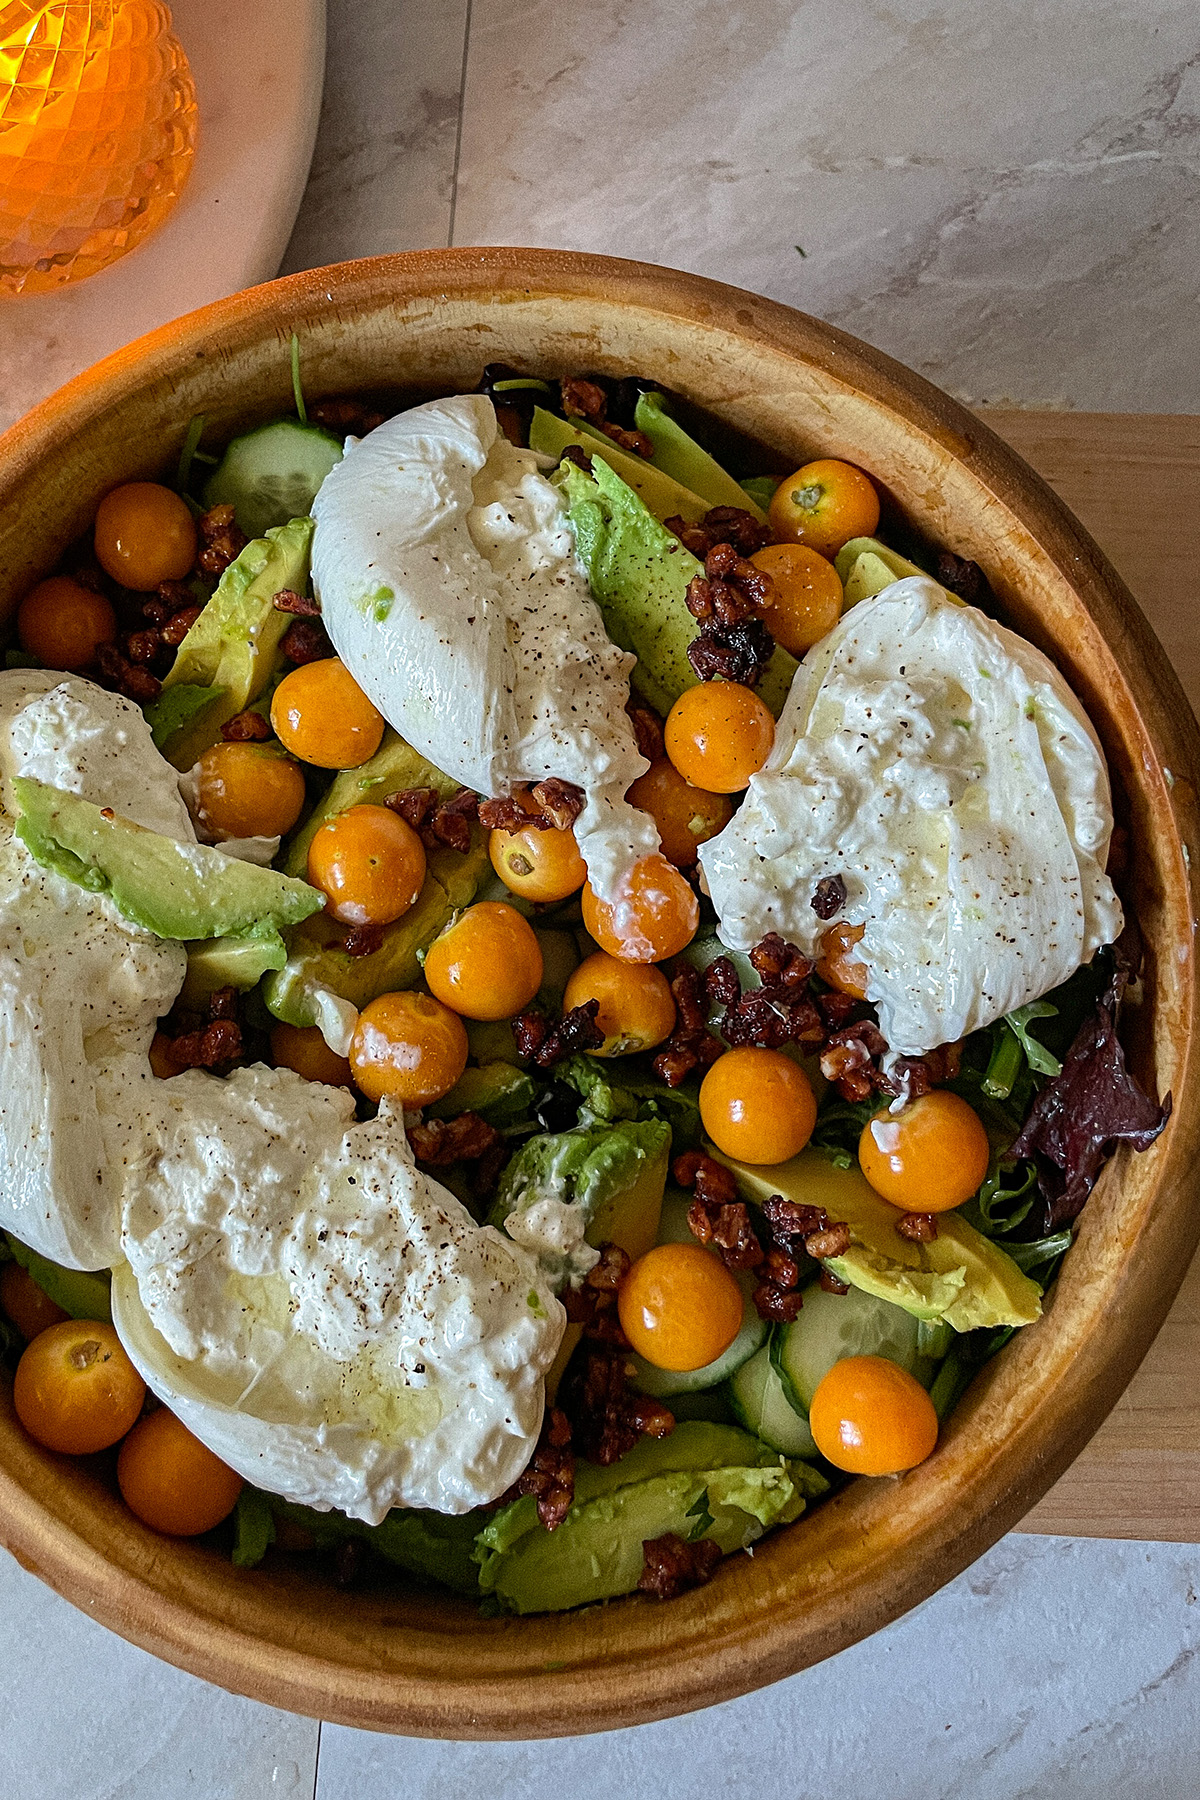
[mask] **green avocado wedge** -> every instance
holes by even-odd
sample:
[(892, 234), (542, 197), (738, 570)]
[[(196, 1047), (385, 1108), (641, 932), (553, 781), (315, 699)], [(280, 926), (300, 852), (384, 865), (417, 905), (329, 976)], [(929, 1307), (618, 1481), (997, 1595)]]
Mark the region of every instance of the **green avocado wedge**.
[[(680, 693), (698, 683), (686, 652), (698, 629), (685, 601), (689, 582), (704, 571), (701, 563), (653, 515), (642, 500), (605, 460), (596, 458), (590, 474), (571, 463), (564, 464), (556, 479), (564, 490), (577, 547), (611, 638), (638, 658), (631, 677), (632, 686), (664, 716)], [(798, 664), (778, 646), (757, 691), (774, 716), (780, 714)]]
[(534, 411), (530, 429), (530, 448), (542, 455), (561, 457), (568, 448), (580, 450), (594, 462), (600, 460), (615, 471), (639, 497), (658, 521), (678, 515), (691, 524), (702, 520), (712, 503), (679, 482), (661, 468), (637, 455), (623, 450), (604, 434), (592, 428), (574, 425), (539, 407)]
[[(218, 741), (221, 726), (246, 709), (265, 691), (274, 672), (279, 645), (294, 618), (274, 608), (274, 596), (284, 589), (302, 592), (307, 584), (314, 521), (303, 516), (268, 531), (264, 537), (252, 539), (223, 573), (217, 588), (180, 645), (174, 664), (164, 679), (155, 731), (166, 756), (178, 770), (188, 770), (207, 747)], [(179, 701), (180, 721), (169, 733), (160, 720), (170, 720), (171, 696), (178, 689), (213, 689), (211, 703), (199, 707), (194, 691)]]
[(539, 1525), (534, 1498), (525, 1496), (496, 1513), (477, 1539), (481, 1591), (493, 1594), (506, 1612), (559, 1611), (634, 1591), (643, 1570), (645, 1541), (673, 1532), (685, 1539), (710, 1538), (726, 1553), (747, 1546), (771, 1527), (798, 1518), (807, 1501), (827, 1491), (828, 1483), (816, 1469), (788, 1462), (738, 1427), (698, 1420), (680, 1423), (666, 1439), (644, 1439), (621, 1460), (604, 1468), (581, 1461), (576, 1465), (575, 1502), (563, 1523), (552, 1534)]
[(14, 795), (21, 814), (15, 831), (37, 861), (91, 891), (108, 895), (126, 918), (160, 937), (175, 940), (254, 936), (274, 942), (281, 927), (297, 924), (324, 906), (324, 896), (312, 887), (274, 871), (230, 858), (214, 847), (183, 843), (149, 830), (76, 796), (24, 776), (13, 780)]
[(826, 1209), (830, 1219), (848, 1224), (852, 1242), (845, 1254), (828, 1260), (827, 1268), (846, 1284), (904, 1309), (918, 1319), (943, 1321), (957, 1332), (1033, 1323), (1041, 1314), (1041, 1289), (1000, 1246), (977, 1231), (955, 1212), (937, 1214), (937, 1238), (924, 1244), (902, 1238), (895, 1228), (901, 1214), (877, 1195), (857, 1168), (840, 1169), (818, 1151), (810, 1149), (784, 1164), (760, 1166), (737, 1162), (715, 1150), (711, 1153), (732, 1170), (744, 1195), (760, 1204), (772, 1194)]
[(637, 399), (635, 425), (654, 445), (653, 464), (704, 499), (710, 507), (733, 506), (749, 512), (761, 523), (765, 523), (766, 515), (752, 495), (685, 431), (671, 415), (663, 394), (655, 392), (642, 392)]

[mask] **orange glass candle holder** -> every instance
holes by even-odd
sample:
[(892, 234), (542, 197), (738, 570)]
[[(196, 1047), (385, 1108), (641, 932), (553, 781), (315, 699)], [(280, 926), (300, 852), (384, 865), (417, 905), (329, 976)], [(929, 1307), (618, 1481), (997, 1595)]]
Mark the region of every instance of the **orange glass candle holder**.
[(153, 0), (0, 0), (0, 295), (40, 292), (88, 277), (131, 250), (167, 217), (187, 181), (194, 154), (198, 119), (195, 90), (187, 58), (173, 31), (168, 6)]

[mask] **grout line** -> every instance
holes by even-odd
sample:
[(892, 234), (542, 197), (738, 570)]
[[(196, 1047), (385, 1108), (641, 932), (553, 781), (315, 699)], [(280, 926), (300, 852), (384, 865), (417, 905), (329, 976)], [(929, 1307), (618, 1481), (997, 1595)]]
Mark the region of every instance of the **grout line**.
[(318, 1720), (318, 1733), (316, 1745), (316, 1753), (314, 1763), (314, 1783), (312, 1800), (318, 1800), (319, 1794), (319, 1770), (323, 1728), (323, 1722)]
[(452, 188), (447, 239), (447, 247), (453, 247), (458, 193), (459, 169), (462, 143), (469, 46), (472, 17), (472, 0), (467, 0), (464, 27), (463, 51), (460, 76), (459, 105), (452, 174)]

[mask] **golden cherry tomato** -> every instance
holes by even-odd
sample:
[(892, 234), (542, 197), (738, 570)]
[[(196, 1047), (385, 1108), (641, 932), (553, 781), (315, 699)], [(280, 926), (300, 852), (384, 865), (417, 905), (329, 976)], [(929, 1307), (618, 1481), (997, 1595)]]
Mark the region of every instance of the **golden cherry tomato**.
[(563, 1007), (566, 1012), (595, 998), (600, 1003), (597, 1023), (606, 1036), (603, 1045), (591, 1053), (605, 1058), (649, 1049), (661, 1043), (674, 1029), (676, 1010), (669, 982), (658, 968), (650, 964), (630, 963), (599, 951), (585, 959), (572, 973), (565, 988)]
[(350, 1086), (354, 1076), (348, 1059), (339, 1055), (328, 1046), (318, 1027), (298, 1027), (278, 1021), (271, 1029), (271, 1049), (275, 1066), (289, 1068), (306, 1079), (332, 1086)]
[(252, 742), (224, 742), (211, 746), (199, 759), (197, 774), (197, 799), (202, 818), (212, 835), (219, 838), (281, 837), (291, 830), (303, 809), (306, 791), (303, 772), (295, 762), (268, 747)]
[(910, 1373), (879, 1355), (846, 1358), (834, 1364), (815, 1389), (809, 1412), (810, 1428), (820, 1453), (836, 1467), (853, 1474), (880, 1475), (899, 1473), (916, 1466), (934, 1450), (938, 1435), (938, 1418), (928, 1393)]
[(542, 952), (536, 934), (525, 918), (512, 907), (502, 902), (482, 902), (468, 908), (428, 947), (424, 967), (425, 980), (434, 996), (457, 1014), (484, 1022), (510, 1018), (528, 1005), (540, 988), (544, 973)]
[(619, 1322), (634, 1351), (658, 1368), (686, 1372), (704, 1367), (725, 1353), (741, 1329), (744, 1309), (743, 1294), (735, 1278), (719, 1258), (698, 1244), (668, 1243), (649, 1250), (632, 1265), (621, 1284), (618, 1296)]
[(183, 579), (190, 571), (196, 558), (197, 536), (192, 514), (184, 500), (170, 488), (151, 482), (133, 482), (114, 489), (101, 501), (95, 520), (94, 543), (96, 557), (107, 574), (127, 588), (142, 592), (155, 590), (162, 581)]
[(67, 1320), (69, 1315), (48, 1296), (25, 1269), (15, 1262), (7, 1262), (0, 1271), (0, 1306), (25, 1339), (32, 1340), (49, 1327)]
[(126, 1504), (142, 1522), (165, 1534), (183, 1537), (196, 1536), (213, 1529), (231, 1514), (243, 1487), (243, 1480), (195, 1437), (168, 1408), (161, 1407), (141, 1420), (127, 1436), (117, 1459), (117, 1481)]
[(26, 595), (18, 611), (17, 630), (20, 646), (49, 669), (77, 672), (90, 668), (100, 644), (112, 642), (117, 634), (117, 618), (108, 599), (64, 575), (43, 580)]
[(840, 922), (830, 926), (821, 936), (821, 954), (816, 965), (817, 973), (832, 987), (856, 999), (866, 1000), (869, 971), (867, 965), (853, 956), (853, 948), (864, 936), (865, 926)]
[(683, 876), (659, 853), (641, 859), (624, 879), (615, 902), (599, 901), (589, 882), (583, 887), (581, 904), (584, 927), (601, 948), (620, 960), (637, 963), (661, 961), (683, 950), (694, 936), (700, 919), (697, 897)]
[(780, 1051), (750, 1046), (728, 1050), (711, 1065), (700, 1086), (699, 1107), (704, 1129), (717, 1148), (733, 1158), (758, 1164), (783, 1162), (798, 1154), (809, 1140), (816, 1121), (816, 1102), (805, 1070)]
[(362, 803), (332, 817), (315, 832), (308, 849), (307, 880), (327, 895), (327, 913), (341, 923), (353, 925), (386, 925), (407, 913), (419, 896), (426, 877), (426, 854), (419, 835), (404, 819), (386, 807)]
[(733, 815), (733, 805), (726, 795), (709, 792), (695, 786), (681, 775), (670, 760), (663, 757), (633, 783), (625, 795), (630, 804), (649, 814), (658, 828), (662, 852), (676, 867), (689, 867), (696, 863), (698, 847), (721, 830)]
[(40, 1332), (27, 1347), (18, 1363), (13, 1386), (13, 1403), (18, 1416), (27, 1433), (46, 1448), (66, 1454), (90, 1454), (105, 1449), (122, 1438), (138, 1418), (145, 1396), (145, 1386), (110, 1324), (87, 1320), (66, 1320)]
[(911, 1102), (895, 1115), (883, 1109), (867, 1122), (860, 1137), (858, 1153), (862, 1173), (882, 1198), (906, 1211), (938, 1213), (958, 1206), (976, 1192), (987, 1174), (990, 1158), (989, 1142), (982, 1121), (967, 1102), (946, 1089), (938, 1089)]
[(537, 902), (552, 902), (567, 898), (581, 887), (586, 877), (586, 869), (572, 830), (526, 827), (515, 831), (493, 830), (489, 838), (489, 856), (496, 873), (509, 889), (523, 898)]
[(389, 1095), (411, 1108), (433, 1104), (455, 1085), (467, 1064), (468, 1036), (459, 1016), (432, 997), (414, 989), (385, 994), (370, 1002), (360, 1015), (351, 1043), (350, 1060), (356, 1084), (369, 1099), (378, 1101)]
[(749, 560), (773, 578), (775, 597), (763, 614), (763, 621), (773, 637), (791, 656), (800, 657), (832, 629), (840, 617), (844, 595), (842, 583), (832, 562), (804, 543), (771, 544), (754, 553)]
[(664, 738), (667, 755), (676, 769), (693, 786), (718, 794), (741, 791), (768, 759), (774, 740), (774, 721), (767, 707), (750, 688), (733, 682), (710, 681), (686, 689), (673, 704), (665, 724)]
[(375, 754), (382, 739), (385, 720), (359, 687), (341, 661), (336, 656), (297, 667), (284, 677), (271, 698), (271, 724), (282, 745), (300, 760), (324, 769), (355, 768)]
[(821, 459), (806, 464), (780, 484), (769, 506), (768, 520), (778, 539), (803, 543), (824, 556), (833, 557), (851, 538), (873, 535), (879, 523), (880, 507), (877, 493), (870, 479), (855, 465), (836, 459)]

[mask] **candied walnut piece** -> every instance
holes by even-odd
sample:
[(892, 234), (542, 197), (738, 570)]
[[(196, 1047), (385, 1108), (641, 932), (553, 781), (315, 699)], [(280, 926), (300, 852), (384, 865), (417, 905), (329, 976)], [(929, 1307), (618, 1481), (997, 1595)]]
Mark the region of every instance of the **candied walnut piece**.
[(564, 830), (571, 827), (582, 811), (585, 801), (583, 790), (577, 786), (555, 777), (550, 777), (536, 784), (532, 791), (532, 797), (544, 819), (555, 829)]
[(162, 690), (162, 682), (147, 669), (130, 662), (114, 644), (101, 644), (97, 650), (98, 671), (103, 684), (142, 706), (158, 698)]
[(374, 954), (382, 946), (384, 939), (384, 928), (378, 924), (367, 924), (353, 927), (348, 930), (341, 946), (348, 956), (355, 959)]
[(822, 1267), (818, 1280), (818, 1285), (824, 1291), (837, 1296), (843, 1296), (850, 1291), (848, 1284), (844, 1282), (826, 1267)]
[(567, 1055), (600, 1048), (604, 1041), (604, 1033), (597, 1023), (600, 1001), (593, 998), (564, 1013), (560, 1021), (550, 1031), (533, 1056), (539, 1068), (548, 1068)]
[(760, 523), (749, 510), (731, 506), (719, 506), (708, 511), (701, 522), (691, 523), (676, 515), (664, 521), (665, 526), (702, 562), (718, 544), (730, 544), (742, 557), (748, 558), (771, 539), (770, 527)]
[(197, 525), (200, 547), (196, 566), (202, 573), (219, 576), (238, 556), (249, 540), (235, 523), (235, 508), (230, 504), (222, 504), (211, 509), (200, 517)]
[(721, 956), (710, 963), (704, 973), (704, 982), (707, 998), (712, 1005), (726, 1007), (735, 1005), (741, 996), (740, 982), (735, 964), (728, 956)]
[(518, 1055), (524, 1059), (534, 1059), (545, 1042), (550, 1030), (549, 1020), (540, 1011), (531, 1008), (515, 1016), (511, 1022)]
[(938, 1231), (936, 1217), (930, 1213), (906, 1213), (897, 1221), (895, 1228), (898, 1234), (905, 1239), (916, 1242), (929, 1242), (937, 1239)]
[(687, 647), (688, 660), (700, 681), (707, 681), (719, 678), (753, 687), (761, 678), (774, 653), (775, 641), (759, 619), (746, 619), (725, 627), (712, 621), (702, 625), (701, 630)]
[(794, 1290), (784, 1291), (772, 1283), (762, 1282), (755, 1288), (752, 1297), (756, 1310), (763, 1319), (770, 1322), (785, 1323), (793, 1322), (799, 1317), (803, 1304), (801, 1293)]
[(659, 715), (648, 706), (631, 698), (625, 707), (632, 724), (639, 754), (652, 764), (660, 760), (665, 754), (663, 722)]
[(679, 1186), (694, 1191), (697, 1199), (705, 1206), (718, 1206), (731, 1204), (737, 1200), (737, 1183), (732, 1171), (702, 1151), (693, 1150), (681, 1154), (675, 1159), (672, 1170), (673, 1178)]
[(581, 418), (593, 425), (600, 426), (604, 421), (607, 405), (607, 395), (600, 385), (581, 376), (562, 378), (560, 385), (561, 398), (564, 412), (568, 419)]
[(201, 1029), (170, 1040), (168, 1055), (181, 1071), (192, 1068), (214, 1068), (237, 1059), (242, 1053), (242, 1037), (240, 1028), (235, 1019), (217, 1018)]
[(384, 806), (396, 813), (415, 830), (419, 830), (441, 801), (438, 791), (431, 787), (422, 787), (389, 794), (383, 801)]
[(131, 632), (127, 634), (124, 640), (124, 649), (129, 662), (140, 665), (148, 665), (153, 662), (161, 647), (161, 636), (157, 629), (149, 628), (144, 630)]
[(804, 1246), (808, 1255), (818, 1261), (843, 1255), (850, 1248), (851, 1236), (848, 1224), (841, 1222), (831, 1222), (826, 1228), (813, 1233), (804, 1239)]
[(299, 666), (332, 658), (335, 653), (332, 643), (319, 619), (299, 618), (286, 631), (279, 645), (284, 656), (295, 665)]
[(600, 1292), (616, 1293), (631, 1266), (631, 1260), (627, 1252), (617, 1244), (607, 1243), (602, 1247), (598, 1261), (589, 1272), (586, 1278), (586, 1285)]
[(703, 1538), (688, 1543), (675, 1533), (668, 1533), (656, 1539), (643, 1541), (644, 1566), (638, 1582), (638, 1590), (651, 1594), (661, 1600), (672, 1599), (689, 1589), (708, 1583), (723, 1554), (718, 1544), (712, 1540)]
[(674, 1430), (674, 1417), (661, 1402), (630, 1389), (625, 1351), (598, 1344), (585, 1344), (574, 1357), (563, 1378), (558, 1401), (570, 1421), (574, 1445), (586, 1459), (606, 1467), (633, 1448), (643, 1434), (662, 1438)]
[(221, 728), (222, 739), (229, 742), (264, 742), (273, 735), (269, 720), (262, 714), (253, 710), (246, 710), (226, 722)]
[(823, 922), (832, 919), (844, 906), (847, 896), (843, 878), (839, 874), (822, 878), (818, 883), (811, 900), (811, 908)]
[(407, 1137), (417, 1159), (434, 1167), (446, 1167), (456, 1162), (477, 1159), (505, 1142), (502, 1133), (473, 1112), (468, 1111), (448, 1120), (431, 1119), (408, 1128)]
[(537, 822), (511, 795), (480, 800), (478, 811), (479, 822), (487, 829), (512, 832)]
[(171, 648), (178, 648), (201, 614), (203, 607), (198, 604), (192, 604), (181, 608), (170, 615), (160, 627), (160, 635), (162, 643)]
[(643, 432), (635, 428), (625, 428), (606, 420), (599, 427), (609, 438), (621, 448), (646, 460), (650, 460), (654, 453), (653, 441)]
[(750, 962), (765, 986), (803, 987), (808, 981), (814, 968), (813, 961), (778, 933), (767, 934), (749, 953)]
[(321, 608), (319, 601), (313, 597), (304, 596), (291, 589), (284, 588), (277, 591), (272, 600), (272, 605), (275, 610), (301, 617), (320, 618)]

